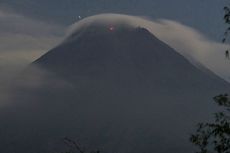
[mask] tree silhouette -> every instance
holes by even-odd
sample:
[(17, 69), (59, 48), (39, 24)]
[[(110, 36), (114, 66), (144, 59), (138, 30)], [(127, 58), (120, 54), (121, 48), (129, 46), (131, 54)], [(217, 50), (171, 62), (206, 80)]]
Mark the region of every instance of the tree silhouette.
[(66, 145), (67, 147), (68, 145), (69, 151), (65, 152), (66, 153), (100, 153), (100, 152), (99, 150), (93, 151), (88, 151), (85, 149), (76, 141), (67, 137), (66, 136), (63, 140)]
[(219, 106), (223, 108), (223, 111), (215, 113), (214, 115), (215, 119), (213, 123), (199, 123), (195, 134), (191, 134), (190, 141), (199, 148), (199, 152), (198, 150), (197, 153), (207, 153), (211, 152), (222, 153), (230, 153), (230, 103), (229, 96), (226, 94), (222, 95), (219, 95), (215, 97), (214, 96), (214, 100)]
[(229, 6), (225, 6), (224, 9), (225, 12), (224, 17), (225, 25), (226, 23), (227, 27), (224, 33), (224, 38), (222, 40), (223, 43), (225, 43), (227, 39), (228, 35), (229, 37), (230, 27), (230, 7)]

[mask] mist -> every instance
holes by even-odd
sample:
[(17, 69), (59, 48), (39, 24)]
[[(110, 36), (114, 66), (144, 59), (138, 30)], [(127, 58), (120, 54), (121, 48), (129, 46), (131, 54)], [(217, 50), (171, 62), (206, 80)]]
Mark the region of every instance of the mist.
[(0, 90), (0, 107), (12, 102), (10, 100), (13, 95), (11, 88), (14, 88), (15, 85), (11, 83), (14, 82), (18, 75), (20, 75), (22, 71), (28, 67), (28, 65), (46, 52), (50, 49), (59, 44), (63, 37), (64, 31), (62, 26), (49, 23), (47, 23), (24, 16), (11, 11), (7, 11), (0, 9), (0, 54), (0, 85), (1, 83)]

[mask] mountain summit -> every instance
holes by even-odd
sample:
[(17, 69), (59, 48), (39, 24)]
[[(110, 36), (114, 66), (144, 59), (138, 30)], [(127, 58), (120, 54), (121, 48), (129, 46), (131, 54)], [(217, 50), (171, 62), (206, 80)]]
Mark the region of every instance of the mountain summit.
[[(217, 94), (229, 90), (229, 84), (219, 78), (211, 73), (207, 73), (195, 67), (173, 49), (158, 39), (146, 29), (141, 27), (134, 27), (118, 24), (94, 24), (79, 29), (70, 35), (63, 43), (51, 50), (31, 64), (31, 67), (35, 66), (53, 75), (44, 76), (40, 79), (43, 83), (39, 87), (22, 90), (16, 100), (27, 105), (17, 108), (17, 116), (9, 118), (6, 122), (12, 126), (7, 130), (2, 127), (0, 129), (9, 132), (17, 130), (20, 134), (12, 140), (4, 141), (5, 133), (0, 133), (0, 141), (7, 145), (0, 145), (0, 150), (4, 150), (5, 153), (11, 152), (12, 147), (20, 153), (41, 152), (45, 153), (61, 145), (55, 143), (59, 137), (69, 136), (78, 139), (82, 145), (92, 148), (98, 148), (104, 152), (132, 153), (149, 152), (163, 153), (176, 152), (176, 153), (193, 152), (188, 141), (189, 135), (195, 124), (201, 120), (207, 119), (211, 112), (215, 109), (210, 99)], [(62, 88), (58, 85), (64, 82), (69, 85)], [(32, 144), (29, 146), (21, 145), (28, 143)], [(30, 73), (30, 67), (25, 73)], [(49, 84), (44, 83), (47, 79)], [(54, 81), (58, 79), (63, 81)], [(11, 141), (12, 145), (8, 145)]]
[[(211, 88), (215, 86), (212, 82), (216, 82), (213, 79), (226, 85), (226, 83), (210, 72), (203, 72), (192, 65), (181, 55), (180, 55), (173, 49), (161, 41), (146, 29), (141, 27), (134, 27), (124, 24), (115, 24), (113, 25), (109, 24), (95, 23), (79, 29), (71, 34), (64, 42), (41, 57), (32, 64), (48, 71), (53, 72), (62, 77), (75, 79), (79, 76), (84, 76), (96, 78), (97, 77), (106, 79), (128, 79), (123, 81), (125, 82), (133, 80), (145, 81), (149, 80), (149, 83), (159, 84), (160, 86), (165, 85), (166, 87), (170, 84), (176, 87), (192, 87), (201, 83), (204, 86)], [(207, 81), (202, 81), (203, 77)], [(117, 80), (109, 80), (112, 82)]]

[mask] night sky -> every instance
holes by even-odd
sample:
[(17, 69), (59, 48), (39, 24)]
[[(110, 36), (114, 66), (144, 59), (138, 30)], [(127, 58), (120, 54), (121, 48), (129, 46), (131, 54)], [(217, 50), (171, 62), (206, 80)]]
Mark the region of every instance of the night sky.
[(228, 3), (224, 0), (194, 0), (190, 1), (182, 0), (115, 0), (58, 0), (0, 0), (0, 9), (14, 12), (25, 15), (25, 16), (41, 20), (46, 22), (59, 24), (64, 25), (69, 25), (76, 21), (78, 16), (82, 16), (83, 18), (89, 16), (102, 13), (118, 13), (141, 16), (149, 17), (153, 19), (157, 19), (162, 18), (173, 20), (192, 27), (203, 33), (211, 39), (220, 40), (224, 30), (223, 13), (224, 15), (223, 7)]

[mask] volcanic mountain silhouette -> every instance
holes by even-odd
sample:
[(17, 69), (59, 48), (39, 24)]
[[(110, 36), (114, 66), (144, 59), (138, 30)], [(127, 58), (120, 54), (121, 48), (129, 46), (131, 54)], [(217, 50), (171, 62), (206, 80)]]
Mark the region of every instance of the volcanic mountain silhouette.
[[(88, 148), (98, 148), (104, 152), (131, 153), (142, 153), (146, 152), (165, 153), (173, 152), (178, 153), (193, 152), (192, 147), (188, 141), (189, 135), (197, 122), (209, 119), (210, 114), (215, 108), (212, 104), (212, 97), (229, 89), (229, 84), (217, 77), (211, 72), (202, 71), (190, 63), (173, 49), (158, 39), (146, 29), (139, 27), (133, 27), (118, 24), (111, 27), (106, 24), (94, 24), (78, 30), (73, 33), (62, 43), (38, 59), (25, 71), (26, 75), (30, 74), (34, 66), (50, 75), (42, 75), (40, 87), (24, 87), (16, 96), (19, 104), (3, 115), (9, 117), (0, 117), (1, 121), (9, 126), (0, 127), (0, 130), (5, 132), (0, 133), (0, 150), (5, 153), (16, 152), (22, 153), (41, 152), (46, 153), (56, 150), (53, 148), (63, 149), (58, 139), (62, 137), (69, 136), (75, 139)], [(14, 112), (13, 118), (9, 112)]]

